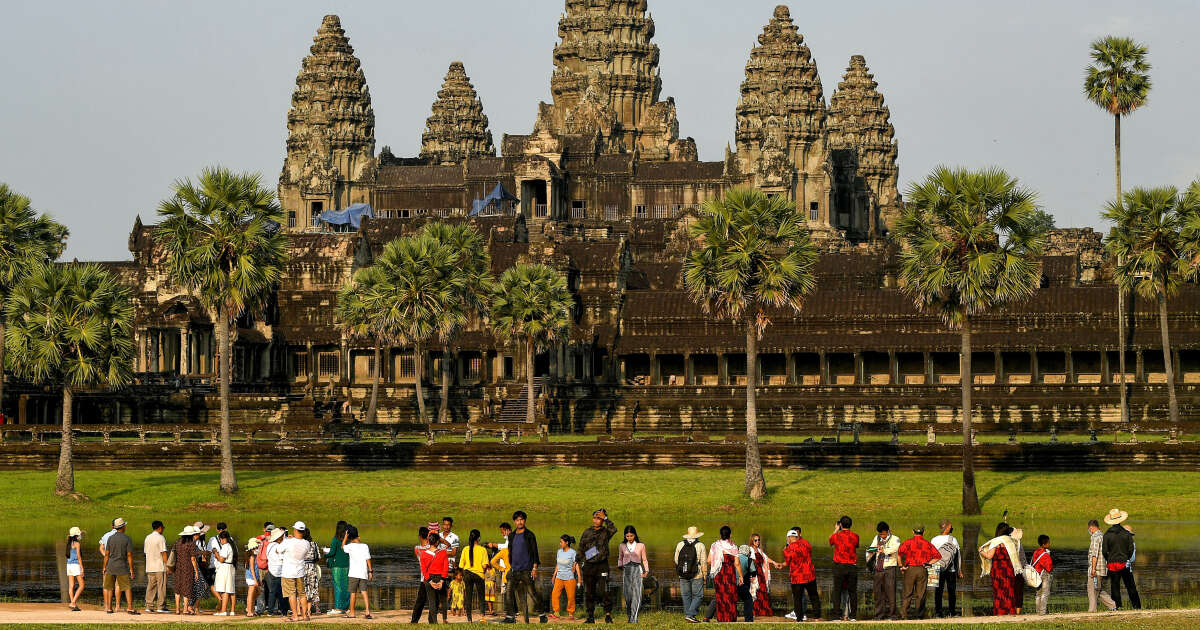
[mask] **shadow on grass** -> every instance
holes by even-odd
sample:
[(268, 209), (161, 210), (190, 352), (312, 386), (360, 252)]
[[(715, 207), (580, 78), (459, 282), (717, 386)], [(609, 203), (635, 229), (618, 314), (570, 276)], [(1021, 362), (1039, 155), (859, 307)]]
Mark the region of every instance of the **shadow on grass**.
[(980, 505), (981, 511), (985, 508), (991, 499), (995, 497), (1001, 489), (1018, 484), (1028, 479), (1031, 476), (1027, 473), (1015, 478), (996, 485), (986, 492), (980, 499)]

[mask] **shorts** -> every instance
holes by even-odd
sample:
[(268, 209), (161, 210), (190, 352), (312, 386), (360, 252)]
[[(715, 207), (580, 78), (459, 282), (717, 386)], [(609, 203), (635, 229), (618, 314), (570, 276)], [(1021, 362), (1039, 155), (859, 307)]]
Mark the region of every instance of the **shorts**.
[(256, 586), (258, 583), (255, 577), (255, 574), (253, 570), (249, 568), (247, 568), (244, 573), (245, 577), (245, 582), (247, 586)]
[(70, 576), (81, 576), (82, 572), (81, 565), (74, 563), (70, 563), (66, 565), (67, 575)]
[(103, 577), (103, 588), (106, 590), (114, 590), (114, 585), (121, 590), (131, 590), (131, 577), (127, 574), (115, 575), (106, 573)]
[(305, 597), (305, 592), (303, 578), (280, 578), (281, 582), (282, 592), (283, 597), (290, 599), (294, 598)]
[(362, 578), (350, 577), (348, 584), (348, 592), (353, 593), (366, 592), (368, 587), (369, 583), (368, 578)]

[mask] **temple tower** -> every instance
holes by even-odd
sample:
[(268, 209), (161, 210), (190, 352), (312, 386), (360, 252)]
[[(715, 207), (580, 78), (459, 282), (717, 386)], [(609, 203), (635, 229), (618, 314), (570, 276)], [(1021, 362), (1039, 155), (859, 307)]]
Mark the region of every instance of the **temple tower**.
[(536, 129), (559, 134), (599, 135), (599, 149), (603, 152), (638, 151), (645, 160), (695, 160), (697, 155), (694, 139), (680, 140), (674, 100), (659, 101), (662, 83), (658, 67), (660, 49), (650, 41), (654, 34), (654, 21), (647, 14), (647, 0), (566, 0), (564, 13), (559, 20), (559, 42), (553, 54), (555, 68), (551, 80), (553, 105), (541, 104)]
[(808, 212), (810, 227), (816, 229), (830, 225), (829, 208), (828, 156), (824, 140), (824, 128), (826, 112), (822, 85), (816, 65), (786, 6), (780, 4), (758, 38), (758, 44), (751, 51), (740, 90), (741, 95), (736, 110), (736, 130), (737, 162), (743, 174), (751, 177), (753, 184), (770, 192), (790, 195), (800, 207)]
[(854, 55), (841, 82), (831, 98), (827, 121), (828, 143), (833, 156), (836, 207), (851, 213), (850, 222), (854, 231), (865, 231), (872, 237), (881, 235), (899, 214), (901, 199), (898, 189), (897, 145), (888, 107), (884, 105), (884, 97), (877, 89), (878, 85), (861, 55)]
[(314, 217), (324, 210), (343, 208), (351, 204), (368, 202), (377, 171), (375, 156), (374, 116), (368, 87), (360, 64), (336, 15), (326, 15), (318, 30), (308, 56), (303, 59), (287, 120), (288, 131), (287, 152), (279, 183), (280, 202), (287, 215), (289, 228), (301, 230), (311, 226)]
[(494, 156), (495, 152), (492, 135), (488, 128), (488, 118), (483, 113), (483, 105), (461, 62), (453, 61), (450, 66), (443, 83), (432, 106), (432, 115), (427, 119), (425, 131), (422, 136), (420, 157), (432, 164), (448, 165), (461, 163), (471, 157)]

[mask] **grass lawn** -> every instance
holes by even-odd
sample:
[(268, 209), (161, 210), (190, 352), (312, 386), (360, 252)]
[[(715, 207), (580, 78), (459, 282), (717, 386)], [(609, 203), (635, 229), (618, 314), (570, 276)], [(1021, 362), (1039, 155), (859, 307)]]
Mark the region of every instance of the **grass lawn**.
[[(576, 536), (588, 525), (592, 509), (606, 507), (619, 526), (633, 522), (646, 541), (661, 545), (675, 540), (692, 523), (714, 537), (721, 524), (730, 524), (738, 537), (752, 528), (772, 540), (795, 523), (803, 527), (811, 540), (826, 535), (840, 514), (852, 515), (861, 534), (871, 530), (876, 520), (889, 520), (897, 531), (920, 521), (932, 528), (938, 519), (959, 513), (960, 473), (768, 470), (769, 499), (755, 503), (741, 497), (743, 471), (735, 469), (608, 470), (567, 467), (547, 467), (512, 470), (243, 472), (238, 475), (241, 491), (231, 498), (217, 492), (217, 471), (173, 471), (168, 460), (160, 470), (76, 471), (76, 489), (91, 498), (83, 502), (53, 496), (54, 472), (12, 471), (0, 476), (0, 514), (20, 515), (20, 525), (5, 532), (5, 543), (54, 543), (74, 524), (98, 538), (115, 515), (128, 519), (139, 536), (153, 518), (163, 520), (172, 533), (193, 520), (227, 520), (236, 534), (256, 531), (266, 519), (282, 522), (306, 519), (323, 539), (339, 518), (356, 523), (371, 542), (391, 544), (409, 542), (416, 525), (452, 514), (462, 535), (476, 526), (487, 536), (517, 508), (530, 513), (530, 528), (548, 538), (568, 531)], [(1030, 532), (1082, 539), (1087, 518), (1098, 518), (1114, 506), (1129, 511), (1141, 547), (1178, 549), (1182, 540), (1200, 539), (1200, 472), (980, 473), (978, 484), (984, 515), (975, 521), (987, 532), (1007, 509), (1010, 521)]]

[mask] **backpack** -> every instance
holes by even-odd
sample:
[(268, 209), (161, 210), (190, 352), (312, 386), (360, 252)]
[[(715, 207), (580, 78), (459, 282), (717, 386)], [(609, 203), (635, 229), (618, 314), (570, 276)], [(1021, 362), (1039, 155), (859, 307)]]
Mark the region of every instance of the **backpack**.
[(698, 559), (695, 547), (696, 543), (685, 540), (683, 546), (680, 550), (676, 564), (675, 569), (678, 576), (685, 579), (694, 579), (699, 574), (698, 565)]
[(260, 546), (257, 553), (256, 560), (257, 567), (261, 570), (267, 570), (269, 565), (267, 553), (267, 549), (269, 545), (269, 539), (265, 539)]
[(1034, 568), (1037, 558), (1038, 560), (1036, 552), (1030, 563), (1028, 563), (1023, 566), (1022, 573), (1024, 580), (1027, 586), (1035, 589), (1040, 587), (1042, 583), (1042, 574)]

